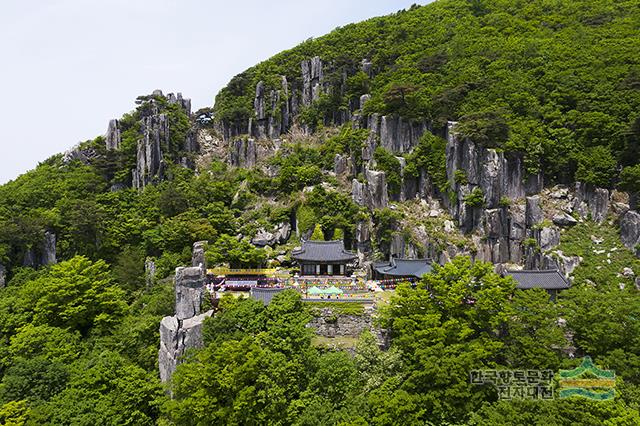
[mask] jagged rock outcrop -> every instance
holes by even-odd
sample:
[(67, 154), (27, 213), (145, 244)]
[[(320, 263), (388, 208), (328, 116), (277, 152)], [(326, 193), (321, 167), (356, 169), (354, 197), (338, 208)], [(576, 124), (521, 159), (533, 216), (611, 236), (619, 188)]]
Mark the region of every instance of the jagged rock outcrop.
[[(187, 98), (183, 98), (182, 93), (178, 93), (174, 95), (173, 93), (169, 93), (166, 97), (169, 104), (176, 104), (180, 106), (184, 110), (188, 116), (191, 116), (191, 100)], [(159, 91), (161, 97), (163, 92)]]
[(142, 123), (143, 138), (138, 141), (136, 167), (133, 171), (133, 184), (135, 188), (140, 189), (151, 183), (157, 182), (163, 179), (165, 166), (163, 158), (162, 147), (169, 145), (169, 122), (165, 114), (158, 114), (143, 118)]
[(43, 266), (51, 265), (57, 263), (56, 248), (56, 234), (50, 231), (46, 231), (43, 238), (40, 260), (39, 264)]
[(119, 120), (115, 119), (109, 121), (107, 132), (105, 136), (105, 142), (107, 150), (118, 150), (120, 146), (121, 140), (121, 136), (119, 124)]
[(208, 241), (199, 241), (193, 244), (192, 257), (192, 267), (198, 267), (204, 269), (206, 272), (207, 266), (206, 257), (205, 255), (207, 247)]
[(538, 238), (540, 249), (545, 252), (554, 248), (560, 244), (560, 232), (558, 228), (552, 227), (543, 227), (539, 232), (539, 238)]
[(347, 172), (348, 170), (348, 161), (346, 155), (336, 154), (334, 158), (334, 171), (336, 175), (341, 175)]
[(239, 139), (233, 142), (230, 160), (231, 165), (238, 167), (243, 167), (250, 168), (255, 166), (257, 161), (256, 145), (255, 140), (251, 138)]
[(193, 317), (200, 313), (200, 307), (202, 303), (204, 285), (205, 273), (204, 269), (200, 267), (182, 267), (176, 269), (175, 278), (175, 294), (176, 298), (175, 307), (176, 317), (180, 320)]
[(366, 183), (362, 183), (355, 179), (352, 180), (352, 198), (355, 203), (362, 206), (366, 206), (370, 209), (378, 209), (386, 207), (388, 204), (388, 195), (385, 172), (366, 169), (365, 173)]
[(630, 249), (636, 251), (637, 254), (640, 254), (638, 247), (640, 244), (640, 213), (634, 210), (630, 210), (625, 213), (620, 222), (621, 239), (623, 244)]
[(361, 261), (372, 252), (371, 233), (372, 225), (370, 221), (359, 221), (356, 226), (356, 246), (357, 252)]
[(320, 57), (316, 56), (308, 60), (302, 61), (301, 65), (302, 73), (302, 106), (310, 106), (313, 102), (318, 100), (322, 92), (323, 72), (323, 64)]
[(388, 193), (385, 172), (366, 169), (365, 174), (367, 185), (366, 183), (369, 198), (368, 202), (371, 209), (378, 209), (386, 207), (388, 204)]
[(252, 238), (251, 243), (256, 246), (261, 247), (270, 246), (272, 247), (278, 244), (283, 244), (287, 242), (291, 234), (291, 224), (288, 222), (281, 222), (276, 228), (273, 232), (269, 232), (263, 228), (260, 228), (255, 236)]
[(379, 128), (380, 145), (386, 149), (394, 153), (406, 153), (410, 152), (412, 148), (418, 144), (420, 138), (428, 129), (426, 123), (417, 123), (408, 121), (398, 116), (381, 116)]
[(603, 188), (597, 188), (577, 182), (575, 188), (575, 196), (573, 209), (583, 219), (589, 216), (597, 223), (602, 223), (606, 218), (608, 213), (610, 201), (610, 194), (608, 190)]
[(544, 217), (540, 201), (540, 197), (541, 196), (537, 195), (526, 197), (526, 226), (531, 227), (539, 224), (543, 221)]
[(161, 381), (165, 383), (169, 381), (175, 371), (187, 349), (192, 348), (199, 348), (203, 346), (202, 328), (205, 319), (212, 315), (214, 311), (209, 311), (204, 313), (184, 320), (180, 320), (175, 316), (165, 317), (161, 320), (160, 327), (159, 371)]
[(175, 278), (175, 315), (162, 318), (160, 325), (160, 346), (158, 355), (160, 379), (164, 382), (169, 381), (186, 350), (190, 348), (197, 348), (202, 346), (202, 326), (206, 318), (212, 316), (213, 310), (200, 314), (204, 287), (205, 270), (200, 267), (189, 267), (187, 268), (177, 268)]

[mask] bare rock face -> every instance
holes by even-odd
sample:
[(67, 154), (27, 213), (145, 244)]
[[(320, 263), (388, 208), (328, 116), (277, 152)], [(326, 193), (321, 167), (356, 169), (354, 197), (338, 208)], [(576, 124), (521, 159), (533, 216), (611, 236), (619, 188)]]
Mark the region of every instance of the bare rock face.
[(41, 252), (40, 265), (44, 266), (48, 265), (57, 264), (56, 251), (56, 235), (50, 231), (45, 231), (44, 238)]
[(372, 252), (371, 235), (371, 223), (368, 221), (359, 221), (356, 226), (356, 239), (357, 251), (360, 256), (364, 257)]
[(105, 138), (106, 142), (106, 150), (118, 150), (120, 146), (121, 140), (121, 134), (119, 126), (119, 120), (115, 119), (109, 121), (107, 132)]
[(621, 239), (623, 244), (630, 249), (635, 250), (640, 243), (640, 213), (634, 210), (628, 210), (622, 218), (620, 222)]
[(239, 139), (233, 142), (230, 160), (231, 166), (250, 168), (255, 166), (257, 162), (257, 154), (256, 143), (254, 139), (250, 138), (246, 139)]
[(0, 263), (0, 289), (5, 287), (6, 285), (6, 269), (4, 265)]
[(140, 189), (151, 183), (163, 180), (165, 167), (163, 157), (162, 146), (168, 146), (169, 142), (169, 123), (166, 114), (158, 114), (146, 117), (142, 120), (143, 138), (138, 141), (136, 169), (133, 172), (133, 183), (135, 188)]
[(590, 185), (586, 185), (577, 181), (575, 189), (574, 210), (581, 218), (586, 218), (589, 214), (596, 223), (602, 223), (606, 218), (608, 213), (610, 201), (610, 194), (608, 190), (603, 188), (594, 188)]
[(426, 123), (421, 123), (409, 122), (397, 116), (382, 116), (380, 124), (380, 140), (381, 146), (393, 153), (408, 153), (412, 148), (418, 144), (420, 138), (428, 129)]
[(204, 321), (213, 314), (213, 311), (209, 311), (191, 318), (180, 320), (175, 316), (164, 317), (160, 324), (160, 335), (159, 366), (160, 378), (162, 382), (168, 382), (171, 378), (187, 349), (192, 348), (199, 348), (203, 346), (202, 329)]
[(544, 217), (540, 202), (540, 196), (538, 195), (526, 197), (526, 226), (529, 227), (540, 224), (543, 221)]
[(369, 205), (371, 209), (378, 209), (386, 207), (388, 204), (388, 193), (385, 172), (369, 170), (367, 169), (365, 173), (367, 183), (367, 187), (369, 195)]
[(201, 268), (205, 270), (207, 269), (207, 265), (206, 258), (205, 254), (207, 246), (207, 241), (200, 241), (193, 244), (192, 257), (192, 266)]
[(348, 170), (348, 164), (347, 157), (340, 154), (336, 154), (334, 158), (334, 171), (336, 175), (341, 175), (347, 172)]
[(323, 73), (323, 64), (320, 58), (317, 56), (308, 60), (302, 61), (301, 65), (302, 75), (302, 102), (303, 106), (310, 106), (314, 101), (318, 100), (322, 91)]
[(539, 243), (540, 247), (542, 251), (547, 251), (552, 249), (560, 244), (560, 233), (558, 228), (552, 227), (545, 227), (540, 230)]
[(176, 268), (175, 282), (176, 308), (176, 317), (181, 320), (195, 316), (199, 314), (203, 295), (205, 272), (201, 267)]

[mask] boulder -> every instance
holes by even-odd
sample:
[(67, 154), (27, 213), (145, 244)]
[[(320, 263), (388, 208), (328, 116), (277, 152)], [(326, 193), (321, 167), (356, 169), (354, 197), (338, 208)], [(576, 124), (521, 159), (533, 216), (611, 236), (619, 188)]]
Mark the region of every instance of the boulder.
[(252, 238), (251, 243), (256, 246), (261, 247), (269, 246), (273, 247), (277, 244), (284, 244), (289, 239), (291, 232), (291, 227), (290, 223), (286, 222), (281, 222), (276, 228), (273, 232), (267, 232), (264, 228), (260, 228), (255, 236)]
[(564, 227), (568, 227), (576, 225), (578, 222), (575, 218), (568, 214), (563, 212), (554, 216), (553, 215), (552, 222), (558, 226)]
[(577, 182), (575, 188), (574, 210), (581, 218), (585, 218), (589, 215), (591, 215), (591, 219), (598, 223), (602, 223), (606, 218), (608, 213), (610, 201), (610, 194), (608, 190), (603, 188), (593, 188), (592, 186)]
[(630, 210), (621, 218), (620, 225), (621, 239), (623, 244), (630, 249), (635, 251), (640, 241), (640, 213), (634, 210)]
[(181, 267), (176, 269), (175, 282), (175, 290), (176, 302), (175, 307), (176, 317), (181, 320), (198, 315), (201, 307), (204, 287), (205, 271), (199, 267)]
[(526, 197), (526, 226), (529, 227), (540, 224), (543, 221), (544, 217), (540, 202), (540, 197), (541, 196), (537, 195)]

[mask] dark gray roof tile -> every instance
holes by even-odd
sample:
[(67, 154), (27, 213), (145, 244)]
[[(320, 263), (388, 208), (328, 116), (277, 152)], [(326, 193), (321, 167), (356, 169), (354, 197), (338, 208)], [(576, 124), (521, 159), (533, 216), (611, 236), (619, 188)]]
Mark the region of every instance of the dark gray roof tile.
[(512, 270), (506, 271), (506, 275), (512, 276), (516, 280), (518, 289), (522, 289), (541, 288), (546, 290), (561, 289), (566, 289), (570, 286), (569, 282), (558, 270), (554, 269), (552, 270)]
[(294, 249), (292, 253), (292, 258), (298, 261), (336, 262), (347, 262), (356, 259), (357, 257), (354, 253), (344, 249), (344, 244), (342, 240), (337, 240), (333, 241), (305, 241), (300, 249)]

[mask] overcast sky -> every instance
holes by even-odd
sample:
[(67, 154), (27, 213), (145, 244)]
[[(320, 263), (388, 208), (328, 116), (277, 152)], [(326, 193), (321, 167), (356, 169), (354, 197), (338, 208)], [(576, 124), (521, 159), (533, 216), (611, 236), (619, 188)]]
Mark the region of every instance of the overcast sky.
[(105, 133), (108, 120), (133, 109), (135, 97), (158, 88), (166, 92), (181, 92), (192, 99), (194, 109), (212, 105), (215, 94), (236, 74), (282, 50), (292, 47), (310, 37), (320, 36), (339, 26), (377, 16), (392, 13), (416, 3), (423, 4), (428, 1), (404, 0), (236, 0), (226, 1), (210, 0), (2, 0), (0, 7), (0, 79), (3, 89), (3, 100), (0, 104), (0, 184), (13, 179), (52, 155), (64, 151), (77, 143)]

